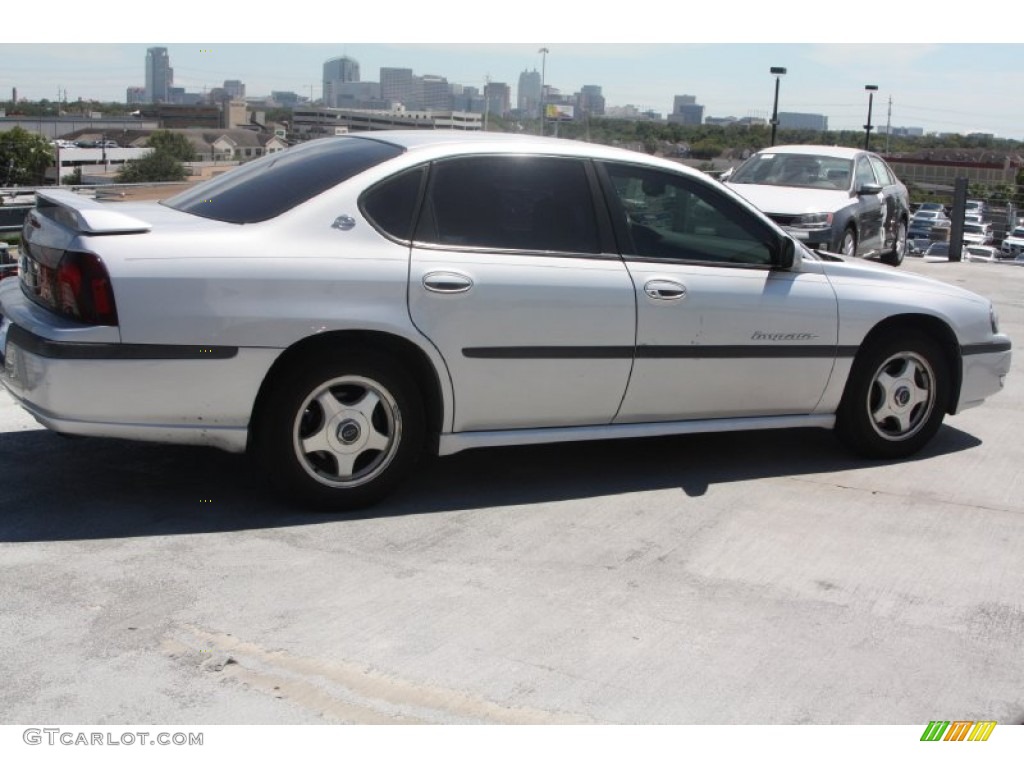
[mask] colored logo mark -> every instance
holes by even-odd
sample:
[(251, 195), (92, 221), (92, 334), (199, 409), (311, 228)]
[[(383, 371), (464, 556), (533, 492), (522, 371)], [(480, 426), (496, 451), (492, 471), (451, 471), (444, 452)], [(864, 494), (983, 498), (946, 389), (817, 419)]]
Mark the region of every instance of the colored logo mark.
[(987, 741), (998, 722), (994, 721), (930, 721), (921, 737), (920, 741)]

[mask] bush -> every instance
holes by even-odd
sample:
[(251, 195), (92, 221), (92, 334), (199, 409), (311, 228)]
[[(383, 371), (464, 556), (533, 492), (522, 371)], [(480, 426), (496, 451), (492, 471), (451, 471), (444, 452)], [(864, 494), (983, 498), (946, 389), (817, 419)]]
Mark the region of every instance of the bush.
[(133, 183), (171, 181), (182, 181), (187, 177), (186, 168), (172, 155), (158, 149), (137, 160), (127, 161), (117, 176), (117, 181), (124, 183)]

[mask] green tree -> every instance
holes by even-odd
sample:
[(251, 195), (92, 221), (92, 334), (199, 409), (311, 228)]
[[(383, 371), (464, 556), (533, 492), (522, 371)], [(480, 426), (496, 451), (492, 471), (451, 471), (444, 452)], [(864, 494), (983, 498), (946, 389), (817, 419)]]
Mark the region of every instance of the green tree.
[(147, 142), (147, 146), (152, 147), (157, 152), (164, 152), (180, 162), (189, 162), (195, 159), (195, 150), (190, 141), (182, 133), (175, 133), (168, 130), (160, 130), (151, 134)]
[(185, 179), (187, 175), (183, 164), (169, 153), (157, 149), (142, 158), (126, 162), (117, 176), (118, 181), (124, 183), (136, 183), (166, 181), (180, 181)]
[(54, 152), (47, 140), (20, 127), (20, 125), (0, 134), (0, 184), (7, 186), (30, 186), (44, 183), (46, 169), (55, 163)]
[(80, 185), (83, 183), (82, 176), (82, 171), (80, 166), (76, 166), (72, 172), (62, 177), (61, 182), (66, 185)]

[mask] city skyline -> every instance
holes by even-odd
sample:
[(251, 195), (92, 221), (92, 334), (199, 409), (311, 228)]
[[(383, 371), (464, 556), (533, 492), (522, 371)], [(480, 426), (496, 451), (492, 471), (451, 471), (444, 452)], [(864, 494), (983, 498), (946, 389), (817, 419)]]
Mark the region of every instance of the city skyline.
[(1024, 93), (1024, 45), (1012, 43), (691, 43), (524, 43), (490, 42), (467, 44), (425, 43), (198, 43), (155, 41), (151, 42), (59, 43), (0, 43), (0, 99), (7, 100), (15, 87), (20, 98), (56, 100), (59, 91), (70, 100), (126, 101), (126, 88), (144, 85), (144, 61), (148, 47), (167, 47), (176, 85), (194, 93), (222, 86), (224, 80), (242, 80), (250, 97), (269, 96), (271, 91), (291, 91), (316, 100), (322, 98), (323, 66), (329, 60), (343, 55), (358, 60), (363, 81), (377, 81), (381, 67), (407, 67), (419, 75), (438, 75), (453, 83), (482, 89), (487, 79), (509, 84), (515, 105), (520, 73), (542, 67), (540, 47), (548, 48), (545, 83), (571, 95), (587, 85), (600, 86), (608, 108), (630, 106), (668, 116), (675, 96), (690, 93), (705, 107), (704, 117), (770, 117), (773, 83), (769, 67), (784, 66), (789, 70), (781, 84), (779, 111), (822, 114), (832, 130), (862, 130), (868, 101), (863, 85), (877, 83), (872, 124), (885, 127), (892, 99), (892, 127), (922, 127), (926, 132), (987, 133), (1018, 140), (1024, 136), (1024, 103), (1017, 94)]

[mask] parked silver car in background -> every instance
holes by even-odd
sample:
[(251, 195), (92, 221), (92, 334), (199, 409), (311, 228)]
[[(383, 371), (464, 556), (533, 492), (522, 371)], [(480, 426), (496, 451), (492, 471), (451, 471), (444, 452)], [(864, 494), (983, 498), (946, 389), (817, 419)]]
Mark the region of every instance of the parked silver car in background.
[[(43, 191), (25, 221), (19, 278), (0, 281), (0, 381), (37, 420), (56, 432), (204, 445), (252, 453), (286, 498), (317, 507), (339, 508), (369, 505), (395, 489), (425, 451), (448, 455), (472, 447), (806, 426), (834, 428), (845, 443), (864, 455), (885, 459), (908, 456), (930, 441), (944, 418), (999, 392), (1010, 363), (1011, 341), (1000, 333), (991, 302), (964, 289), (868, 263), (816, 254), (794, 240), (744, 199), (705, 175), (667, 160), (592, 144), (496, 134), (395, 131), (316, 140), (247, 164), (161, 203), (98, 202), (66, 191)], [(879, 201), (864, 183), (855, 195)]]
[(835, 252), (845, 256), (876, 257), (893, 266), (901, 264), (906, 253), (910, 204), (907, 189), (884, 160), (874, 153), (834, 146), (797, 145), (769, 147), (753, 155), (727, 177), (727, 184), (763, 211), (793, 236), (811, 248)]
[(1017, 226), (1012, 231), (1002, 242), (1000, 248), (1006, 258), (1015, 258), (1024, 253), (1024, 226)]

